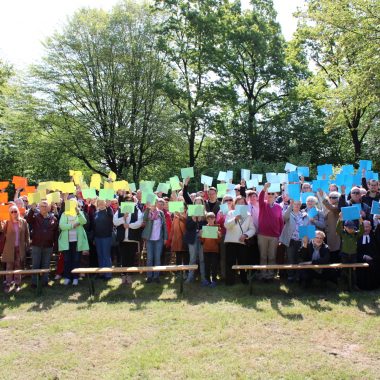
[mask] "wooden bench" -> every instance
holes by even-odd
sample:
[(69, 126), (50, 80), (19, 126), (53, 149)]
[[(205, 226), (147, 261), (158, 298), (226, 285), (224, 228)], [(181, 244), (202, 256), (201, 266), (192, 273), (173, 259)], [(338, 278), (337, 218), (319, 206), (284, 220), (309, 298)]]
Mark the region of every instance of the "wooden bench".
[(41, 276), (44, 274), (48, 274), (50, 271), (50, 269), (28, 269), (23, 270), (2, 270), (0, 271), (0, 275), (6, 276), (7, 275), (37, 275), (37, 294), (38, 296), (42, 294), (42, 281)]
[[(123, 267), (101, 268), (77, 268), (71, 271), (74, 274), (85, 274), (88, 279), (90, 297), (93, 298), (95, 294), (94, 275), (98, 274), (119, 273), (135, 273), (158, 272), (181, 272), (198, 269), (198, 265), (171, 265), (169, 266), (152, 266), (130, 267)], [(184, 293), (183, 292), (183, 277), (181, 274), (180, 279), (180, 294)]]
[[(232, 268), (234, 270), (243, 270), (247, 271), (260, 270), (293, 270), (316, 269), (342, 269), (347, 268), (349, 271), (349, 290), (352, 291), (351, 274), (351, 270), (358, 268), (368, 268), (370, 264), (366, 263), (357, 263), (349, 264), (337, 263), (332, 264), (294, 264), (272, 265), (233, 265)], [(249, 289), (251, 295), (252, 293), (252, 276), (249, 276)]]

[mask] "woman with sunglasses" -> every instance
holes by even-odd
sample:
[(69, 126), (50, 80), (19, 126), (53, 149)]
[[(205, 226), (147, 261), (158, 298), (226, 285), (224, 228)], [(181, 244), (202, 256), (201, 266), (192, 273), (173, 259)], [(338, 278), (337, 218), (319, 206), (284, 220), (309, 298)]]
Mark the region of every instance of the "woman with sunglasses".
[[(12, 205), (9, 209), (9, 220), (4, 223), (0, 223), (0, 232), (5, 233), (5, 243), (2, 255), (2, 262), (6, 264), (6, 270), (16, 270), (23, 269), (23, 264), (26, 252), (29, 247), (29, 230), (28, 225), (25, 219), (21, 218), (19, 209), (16, 205)], [(7, 275), (4, 287), (4, 292), (8, 293), (12, 290), (12, 286), (14, 283), (16, 292), (20, 291), (21, 279), (21, 275)]]

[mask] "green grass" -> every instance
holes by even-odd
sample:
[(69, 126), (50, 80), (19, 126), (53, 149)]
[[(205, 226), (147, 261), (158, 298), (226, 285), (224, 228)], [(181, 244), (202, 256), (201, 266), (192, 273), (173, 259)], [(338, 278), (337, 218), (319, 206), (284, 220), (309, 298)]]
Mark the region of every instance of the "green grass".
[(45, 289), (42, 297), (36, 298), (34, 290), (25, 285), (19, 294), (8, 296), (0, 294), (0, 379), (123, 379), (128, 378), (183, 379), (188, 378), (237, 379), (379, 379), (380, 360), (380, 291), (344, 293), (328, 286), (321, 290), (316, 287), (306, 290), (300, 290), (296, 284), (289, 287), (277, 281), (272, 284), (254, 283), (254, 294), (250, 297), (247, 287), (239, 284), (233, 287), (220, 286), (214, 289), (203, 289), (197, 284), (186, 286), (182, 298), (178, 293), (178, 286), (169, 274), (162, 284), (144, 284), (139, 276), (131, 289), (120, 286), (120, 278), (114, 278), (108, 285), (96, 280), (96, 302), (88, 302), (88, 288), (85, 280), (76, 288), (58, 285)]

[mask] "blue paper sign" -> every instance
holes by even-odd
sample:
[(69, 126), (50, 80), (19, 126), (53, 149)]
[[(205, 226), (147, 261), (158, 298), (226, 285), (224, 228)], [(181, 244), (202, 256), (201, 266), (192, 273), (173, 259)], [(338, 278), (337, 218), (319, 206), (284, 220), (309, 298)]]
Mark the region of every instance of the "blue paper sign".
[(313, 225), (309, 225), (305, 226), (299, 226), (299, 237), (302, 238), (306, 236), (309, 238), (307, 239), (311, 239), (315, 238), (316, 232), (316, 227)]
[(297, 166), (293, 164), (289, 163), (286, 163), (284, 170), (288, 172), (295, 171), (297, 170)]
[(262, 182), (263, 178), (263, 175), (261, 174), (251, 174), (251, 179), (257, 179), (259, 183)]
[(280, 183), (271, 183), (271, 185), (268, 189), (267, 192), (270, 193), (280, 193), (281, 189), (281, 187)]
[(379, 215), (380, 213), (380, 203), (377, 201), (372, 200), (374, 201), (372, 201), (371, 214), (375, 214)]
[(288, 181), (291, 182), (299, 182), (299, 176), (297, 172), (295, 171), (288, 173)]
[(362, 181), (362, 177), (360, 173), (358, 173), (352, 176), (352, 184), (357, 186), (361, 186)]
[(350, 206), (348, 207), (343, 207), (341, 208), (342, 216), (343, 221), (350, 220), (356, 220), (360, 218), (360, 212), (358, 207), (354, 206)]
[(226, 215), (228, 213), (229, 209), (228, 204), (226, 203), (222, 203), (220, 206), (220, 210), (222, 213), (222, 214)]
[(247, 182), (246, 180), (246, 185), (247, 189), (253, 189), (251, 188), (255, 187), (255, 183), (257, 186), (257, 180), (248, 180)]
[(343, 165), (341, 169), (341, 173), (344, 174), (349, 175), (353, 175), (355, 171), (353, 165)]
[(307, 212), (309, 218), (314, 218), (318, 213), (317, 209), (315, 207), (311, 208), (308, 212), (308, 214)]
[(288, 181), (288, 174), (286, 173), (278, 173), (278, 179), (280, 183), (287, 183)]
[(212, 186), (213, 178), (209, 176), (203, 175), (202, 173), (201, 178), (201, 183), (210, 187)]
[(327, 180), (313, 180), (312, 184), (312, 188), (314, 192), (316, 192), (320, 189), (327, 193), (329, 192), (329, 181)]
[(326, 165), (321, 165), (317, 166), (317, 170), (319, 175), (326, 175), (327, 177), (333, 174), (333, 165), (331, 164), (324, 164)]
[(226, 180), (233, 180), (233, 172), (234, 171), (230, 170), (226, 172)]
[(246, 169), (241, 169), (241, 179), (243, 179), (247, 181), (250, 180), (250, 170)]
[(246, 205), (236, 205), (235, 207), (235, 211), (238, 213), (235, 215), (241, 215), (242, 217), (246, 217), (248, 214), (248, 206)]
[(359, 163), (359, 170), (360, 170), (364, 169), (368, 171), (368, 170), (372, 170), (372, 161), (370, 160), (360, 160)]
[(217, 178), (218, 181), (225, 181), (227, 180), (226, 178), (226, 174), (228, 173), (221, 171), (220, 170)]
[(299, 201), (301, 192), (300, 191), (300, 185), (298, 184), (288, 184), (287, 187), (287, 192), (289, 196), (289, 198), (295, 201)]
[(301, 200), (303, 204), (306, 204), (306, 199), (310, 196), (314, 196), (314, 193), (312, 192), (308, 192), (304, 193), (301, 193)]
[(299, 176), (309, 177), (309, 167), (298, 167), (297, 171)]
[(276, 173), (266, 173), (266, 176), (267, 182), (274, 183), (279, 183), (278, 177)]

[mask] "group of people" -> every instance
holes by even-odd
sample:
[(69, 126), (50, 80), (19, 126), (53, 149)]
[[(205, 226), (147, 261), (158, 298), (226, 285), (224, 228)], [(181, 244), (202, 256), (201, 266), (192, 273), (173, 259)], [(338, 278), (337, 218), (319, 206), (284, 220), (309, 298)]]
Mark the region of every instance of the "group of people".
[[(45, 199), (36, 204), (28, 204), (28, 197), (18, 195), (21, 189), (17, 189), (13, 202), (9, 202), (9, 219), (0, 223), (0, 232), (2, 236), (1, 259), (7, 270), (22, 269), (26, 257), (30, 251), (33, 269), (50, 268), (52, 253), (59, 253), (56, 279), (63, 277), (63, 285), (78, 285), (78, 276), (71, 271), (79, 266), (110, 267), (114, 264), (125, 267), (134, 266), (142, 248), (146, 248), (146, 265), (155, 266), (167, 263), (167, 257), (175, 257), (176, 264), (199, 264), (199, 272), (190, 271), (185, 275), (187, 283), (193, 282), (199, 276), (201, 286), (215, 287), (218, 282), (224, 281), (226, 285), (234, 285), (237, 273), (231, 269), (234, 264), (275, 264), (284, 257), (283, 261), (290, 264), (303, 263), (322, 264), (340, 262), (346, 263), (367, 262), (370, 268), (359, 271), (353, 280), (361, 289), (374, 289), (380, 286), (380, 215), (370, 213), (372, 202), (380, 200), (379, 181), (362, 179), (360, 186), (354, 186), (346, 193), (346, 187), (330, 184), (328, 194), (320, 189), (313, 189), (301, 176), (300, 185), (301, 193), (315, 192), (313, 196), (308, 196), (305, 205), (297, 199), (290, 199), (283, 185), (280, 193), (270, 192), (270, 183), (265, 183), (260, 193), (253, 188), (248, 190), (244, 179), (234, 189), (234, 195), (227, 193), (220, 199), (216, 188), (205, 186), (203, 190), (191, 193), (189, 189), (190, 178), (185, 178), (180, 191), (172, 191), (171, 195), (158, 193), (154, 204), (142, 203), (142, 191), (130, 192), (119, 190), (111, 200), (84, 199), (79, 186), (75, 194), (61, 194), (61, 202), (49, 204)], [(336, 281), (336, 274), (329, 271), (304, 270), (287, 272), (288, 282), (299, 281), (308, 286), (314, 277)], [(20, 291), (21, 275), (7, 275), (4, 284), (4, 292)], [(342, 221), (341, 207), (356, 205), (360, 210), (360, 219)], [(272, 281), (276, 274), (273, 270), (260, 271), (259, 281)], [(301, 226), (315, 226), (315, 237), (301, 236)], [(160, 282), (159, 272), (147, 272), (146, 283)], [(199, 205), (204, 209), (200, 215), (195, 216), (188, 213), (189, 205)], [(169, 212), (170, 201), (184, 202), (181, 211)], [(217, 227), (217, 236), (203, 236), (204, 226)], [(74, 212), (65, 212), (66, 201), (75, 202)], [(131, 285), (134, 279), (128, 275), (122, 275), (122, 284)], [(241, 283), (248, 283), (247, 272), (239, 271)], [(133, 203), (128, 212), (120, 207), (123, 202)], [(103, 276), (105, 282), (112, 277), (109, 272)], [(46, 286), (50, 279), (45, 275), (43, 281)], [(32, 286), (36, 286), (36, 278), (32, 277)], [(242, 206), (246, 212), (238, 211)]]

